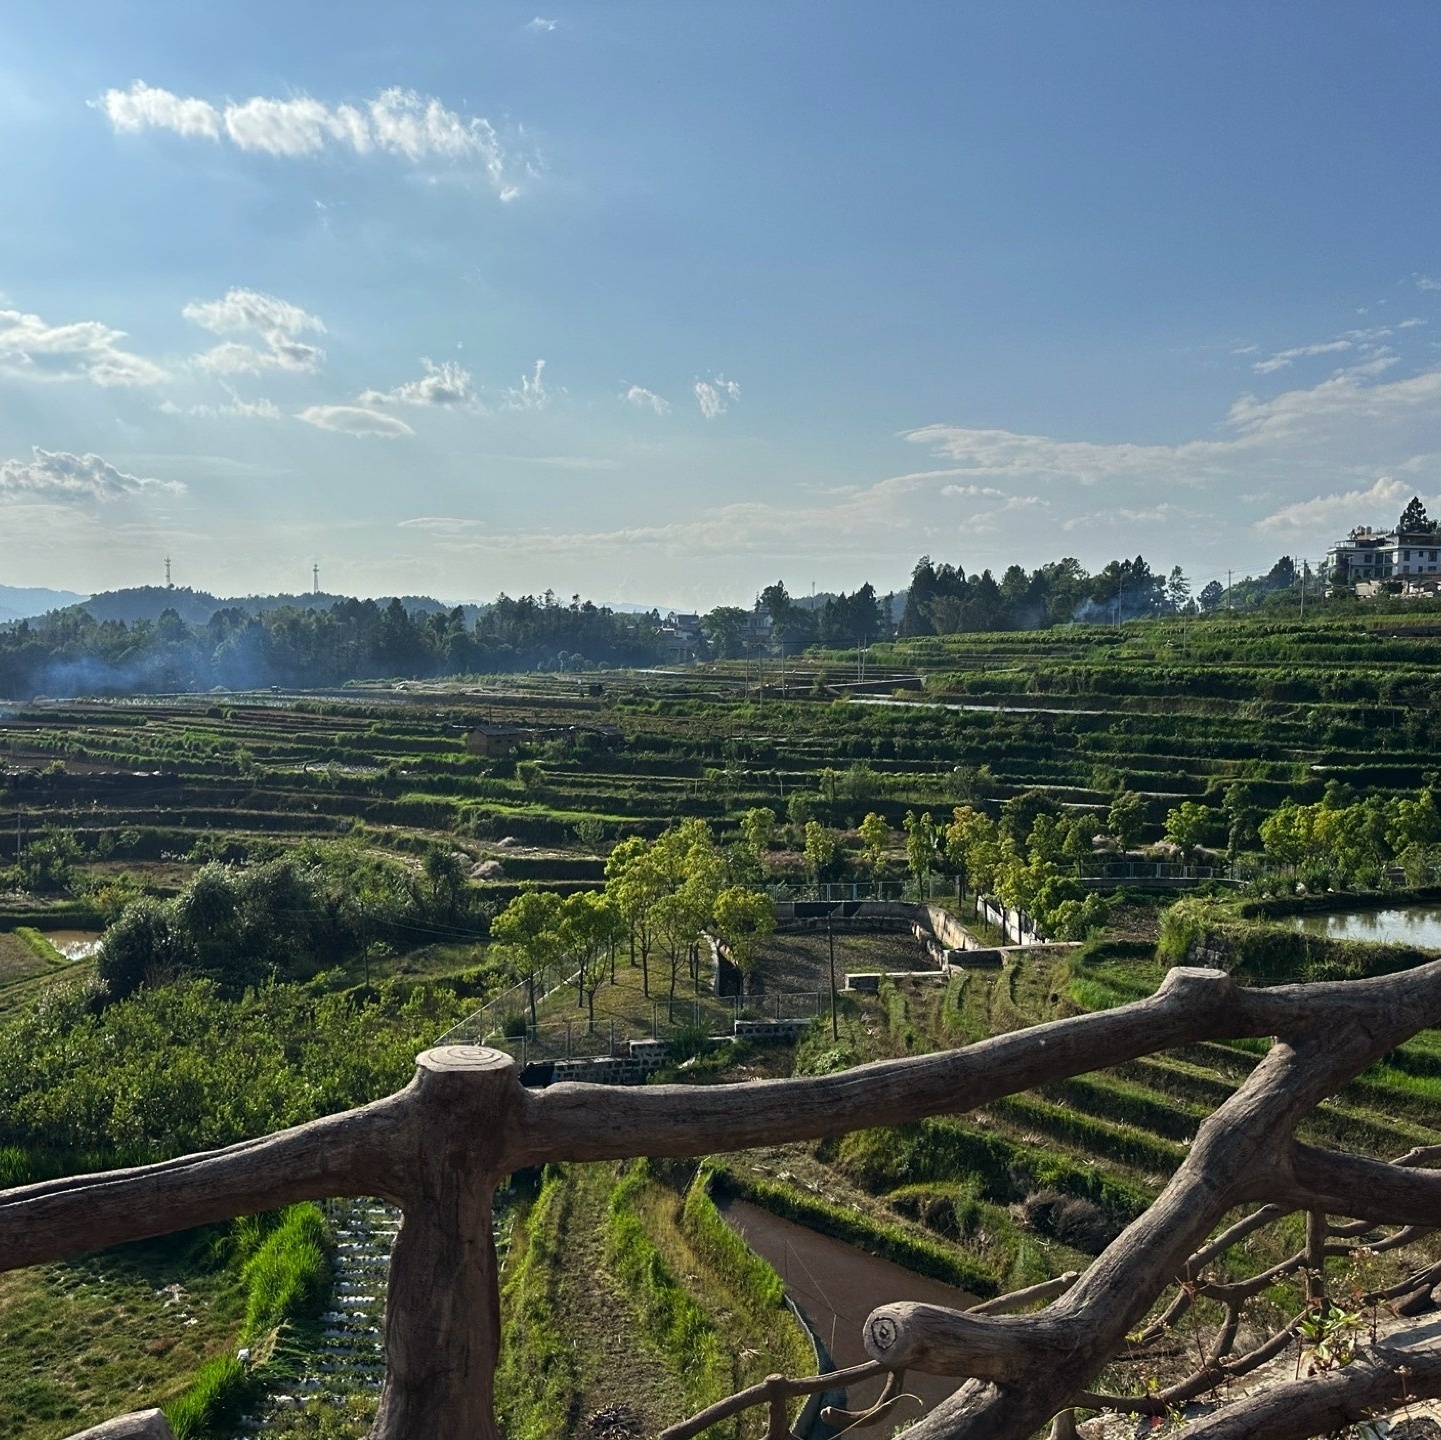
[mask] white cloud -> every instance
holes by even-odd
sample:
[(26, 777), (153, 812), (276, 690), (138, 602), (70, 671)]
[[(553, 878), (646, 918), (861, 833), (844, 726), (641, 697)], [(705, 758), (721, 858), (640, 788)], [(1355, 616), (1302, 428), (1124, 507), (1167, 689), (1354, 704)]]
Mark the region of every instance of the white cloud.
[(182, 316), (203, 328), (219, 335), (254, 333), (263, 343), (262, 347), (236, 341), (227, 341), (193, 357), (197, 365), (216, 374), (257, 373), (268, 369), (297, 373), (316, 373), (325, 361), (325, 350), (296, 338), (303, 332), (326, 332), (320, 318), (281, 298), (240, 287), (233, 287), (220, 300), (188, 302), (182, 309)]
[(519, 388), (506, 390), (504, 400), (507, 409), (539, 410), (545, 408), (551, 398), (543, 379), (546, 363), (544, 359), (538, 359), (530, 376), (522, 376)]
[(534, 32), (543, 33), (554, 32), (557, 27), (557, 20), (549, 19), (536, 15), (525, 28)]
[(50, 326), (37, 315), (13, 310), (0, 310), (0, 372), (20, 378), (51, 381), (86, 380), (105, 387), (151, 385), (164, 381), (168, 376), (161, 367), (118, 346), (125, 334), (93, 320)]
[(148, 492), (184, 493), (183, 484), (127, 475), (95, 454), (79, 456), (64, 451), (48, 451), (34, 446), (31, 459), (0, 461), (0, 495), (15, 498), (107, 501)]
[(1416, 287), (1422, 291), (1441, 291), (1441, 279), (1420, 275), (1416, 277)]
[(232, 287), (221, 299), (210, 301), (191, 301), (182, 308), (183, 317), (216, 334), (231, 334), (249, 331), (265, 332), (274, 331), (293, 334), (308, 330), (323, 333), (326, 327), (318, 317), (283, 299), (242, 287)]
[(267, 370), (279, 370), (295, 373), (316, 373), (324, 363), (325, 351), (310, 344), (279, 336), (262, 349), (242, 343), (225, 342), (193, 357), (197, 365), (216, 374), (257, 374)]
[(1407, 329), (1425, 325), (1427, 321), (1418, 317), (1409, 317), (1399, 322), (1397, 329)]
[(1263, 374), (1271, 373), (1290, 366), (1295, 359), (1346, 351), (1352, 349), (1352, 341), (1345, 339), (1338, 339), (1332, 341), (1294, 347), (1274, 354), (1265, 359), (1253, 362), (1251, 369), (1255, 372)]
[(202, 403), (183, 407), (167, 400), (159, 406), (163, 414), (184, 415), (202, 418), (279, 420), (284, 418), (278, 406), (268, 399), (262, 398), (255, 401), (246, 401), (232, 393), (230, 402), (221, 406)]
[(128, 90), (109, 89), (98, 103), (118, 133), (160, 128), (184, 136), (227, 141), (242, 151), (292, 159), (318, 155), (333, 148), (359, 156), (381, 153), (414, 163), (477, 164), (503, 201), (517, 194), (513, 173), (531, 168), (509, 157), (494, 127), (485, 117), (460, 115), (436, 99), (402, 87), (390, 87), (364, 103), (331, 105), (307, 96), (280, 98), (258, 96), (218, 107), (200, 98), (179, 96), (136, 80)]
[(389, 391), (368, 390), (359, 397), (360, 405), (371, 406), (393, 403), (422, 406), (468, 408), (476, 405), (476, 398), (471, 374), (456, 362), (446, 361), (437, 365), (428, 358), (421, 358), (425, 373), (420, 378), (405, 382)]
[(397, 438), (414, 434), (413, 429), (400, 418), (362, 406), (340, 405), (312, 405), (298, 413), (297, 418), (315, 427), (356, 436), (374, 436), (384, 438)]
[(693, 389), (702, 415), (709, 420), (726, 413), (729, 403), (740, 399), (740, 385), (717, 374), (709, 381), (697, 381)]
[(1384, 525), (1396, 518), (1388, 512), (1398, 511), (1410, 497), (1411, 487), (1392, 477), (1380, 477), (1367, 489), (1316, 497), (1288, 505), (1257, 521), (1253, 528), (1264, 533), (1280, 531), (1313, 531), (1325, 523), (1349, 527), (1379, 519)]
[[(951, 484), (941, 488), (940, 495), (949, 498), (964, 498), (985, 497), (1000, 498), (1006, 493), (994, 487), (985, 487), (977, 485), (959, 485)], [(926, 472), (916, 472), (921, 475)]]
[(138, 79), (128, 91), (111, 90), (106, 92), (101, 103), (115, 130), (122, 132), (134, 132), (149, 128), (167, 129), (186, 137), (198, 136), (218, 140), (221, 130), (220, 115), (214, 106), (201, 99), (179, 97), (168, 91), (151, 87)]
[(658, 415), (669, 413), (672, 407), (669, 402), (657, 394), (637, 384), (631, 384), (622, 396), (630, 404), (638, 409), (648, 408)]

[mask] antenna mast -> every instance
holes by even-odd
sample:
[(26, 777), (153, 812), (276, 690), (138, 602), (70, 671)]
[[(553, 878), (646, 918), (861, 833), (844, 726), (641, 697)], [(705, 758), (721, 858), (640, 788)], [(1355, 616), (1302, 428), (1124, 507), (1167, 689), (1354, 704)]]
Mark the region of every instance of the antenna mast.
[(169, 589), (173, 588), (171, 576), (171, 560), (168, 555), (165, 560), (165, 566), (166, 588)]
[(320, 592), (318, 574), (318, 561), (313, 566), (313, 591), (317, 596)]

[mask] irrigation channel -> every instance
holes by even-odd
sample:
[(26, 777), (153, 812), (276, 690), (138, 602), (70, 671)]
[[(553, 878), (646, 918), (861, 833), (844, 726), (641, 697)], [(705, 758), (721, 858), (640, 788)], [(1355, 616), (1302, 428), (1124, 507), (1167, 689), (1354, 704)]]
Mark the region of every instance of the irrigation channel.
[(1308, 914), (1288, 917), (1285, 923), (1291, 928), (1334, 939), (1401, 944), (1426, 949), (1441, 949), (1441, 907), (1435, 904)]
[[(743, 1200), (718, 1198), (717, 1205), (730, 1226), (780, 1274), (787, 1293), (837, 1368), (861, 1364), (870, 1359), (862, 1345), (864, 1321), (878, 1302), (911, 1301), (963, 1309), (975, 1303), (976, 1297), (783, 1218)], [(900, 1418), (912, 1420), (952, 1393), (962, 1380), (911, 1372), (906, 1376), (906, 1389), (919, 1403), (909, 1405)], [(879, 1396), (883, 1381), (880, 1377), (851, 1388), (844, 1404), (851, 1409), (864, 1409)]]

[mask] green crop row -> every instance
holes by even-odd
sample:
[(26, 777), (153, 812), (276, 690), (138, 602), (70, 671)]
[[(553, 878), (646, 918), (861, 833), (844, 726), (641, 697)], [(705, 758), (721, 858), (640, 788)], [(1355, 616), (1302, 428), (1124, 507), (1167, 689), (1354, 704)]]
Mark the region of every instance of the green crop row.
[(239, 1343), (264, 1357), (248, 1364), (231, 1354), (205, 1363), (182, 1395), (164, 1408), (177, 1440), (209, 1440), (229, 1432), (247, 1405), (271, 1380), (296, 1374), (296, 1350), (279, 1343), (285, 1329), (314, 1328), (329, 1291), (332, 1277), (329, 1234), (323, 1214), (314, 1204), (298, 1204), (283, 1211), (272, 1229), (259, 1217), (248, 1217), (234, 1223), (231, 1243), (246, 1290), (246, 1316)]
[(606, 1255), (615, 1275), (639, 1307), (648, 1335), (679, 1371), (685, 1403), (692, 1410), (699, 1410), (728, 1394), (731, 1368), (709, 1317), (670, 1271), (632, 1206), (653, 1180), (645, 1159), (632, 1163), (612, 1195), (607, 1226)]

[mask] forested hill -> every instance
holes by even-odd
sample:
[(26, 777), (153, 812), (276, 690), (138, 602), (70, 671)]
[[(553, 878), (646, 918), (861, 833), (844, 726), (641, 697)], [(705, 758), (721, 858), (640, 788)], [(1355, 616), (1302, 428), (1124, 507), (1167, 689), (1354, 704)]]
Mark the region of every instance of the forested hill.
[[(100, 593), (83, 602), (83, 609), (97, 621), (119, 621), (129, 625), (139, 621), (158, 622), (165, 611), (172, 611), (188, 625), (205, 626), (218, 610), (240, 610), (251, 616), (283, 609), (327, 610), (339, 603), (351, 601), (349, 596), (320, 593), (258, 595), (224, 598), (185, 587), (141, 586)], [(398, 596), (407, 613), (449, 613), (453, 607), (430, 596)], [(459, 607), (468, 623), (473, 623), (481, 608), (472, 604)], [(373, 602), (384, 607), (392, 597), (384, 596)]]
[[(175, 603), (165, 606), (154, 619), (102, 619), (80, 605), (0, 629), (0, 697), (21, 700), (38, 696), (249, 689), (266, 686), (331, 687), (350, 681), (593, 666), (632, 666), (652, 664), (659, 656), (659, 618), (656, 614), (622, 615), (586, 602), (563, 605), (547, 597), (502, 597), (482, 610), (411, 607), (397, 597), (386, 602), (310, 596), (255, 613), (207, 598), (198, 603), (206, 618), (190, 621)], [(159, 596), (190, 601), (186, 612), (196, 614), (194, 592), (156, 590)]]

